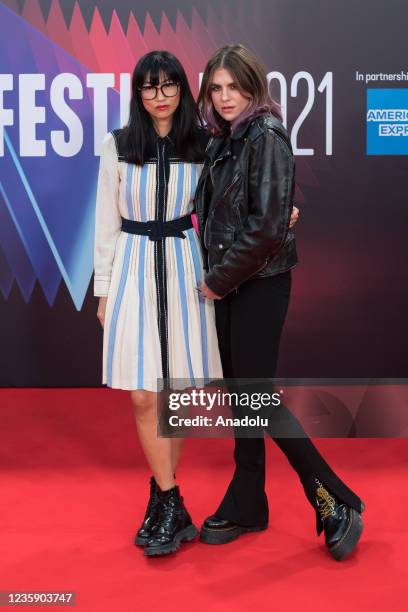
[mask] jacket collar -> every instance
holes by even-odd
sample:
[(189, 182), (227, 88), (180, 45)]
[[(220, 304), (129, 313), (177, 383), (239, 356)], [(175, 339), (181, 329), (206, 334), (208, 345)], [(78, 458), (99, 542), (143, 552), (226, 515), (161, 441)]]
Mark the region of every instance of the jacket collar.
[(230, 138), (213, 137), (206, 151), (206, 154), (209, 159), (211, 163), (220, 158), (229, 157), (231, 154), (231, 145)]
[(215, 159), (231, 156), (231, 140), (239, 140), (244, 138), (248, 133), (250, 129), (255, 123), (255, 119), (253, 118), (240, 124), (230, 137), (225, 138), (219, 137), (214, 137), (207, 151), (208, 156), (212, 163)]
[(254, 124), (254, 119), (248, 119), (248, 120), (238, 125), (237, 129), (231, 134), (231, 139), (236, 140), (242, 139), (247, 133), (252, 125)]

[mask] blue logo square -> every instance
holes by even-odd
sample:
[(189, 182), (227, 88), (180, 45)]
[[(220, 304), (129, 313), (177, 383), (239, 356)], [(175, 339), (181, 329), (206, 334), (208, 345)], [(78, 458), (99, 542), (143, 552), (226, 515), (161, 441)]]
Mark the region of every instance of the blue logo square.
[(367, 89), (367, 113), (366, 117), (367, 123), (367, 155), (408, 155), (408, 89), (380, 89)]

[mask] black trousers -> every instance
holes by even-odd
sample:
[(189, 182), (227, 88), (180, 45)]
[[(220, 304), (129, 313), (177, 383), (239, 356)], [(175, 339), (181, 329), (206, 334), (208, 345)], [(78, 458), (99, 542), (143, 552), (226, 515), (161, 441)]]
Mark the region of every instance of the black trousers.
[[(291, 287), (291, 271), (278, 275), (248, 281), (221, 300), (215, 301), (216, 321), (224, 378), (274, 378), (276, 370), (280, 338), (288, 307)], [(245, 526), (257, 526), (268, 524), (268, 504), (265, 492), (265, 444), (263, 436), (256, 438), (235, 438), (235, 471), (226, 493), (215, 515)], [(278, 409), (285, 412), (285, 418), (298, 437), (272, 437), (298, 474), (309, 501), (315, 509), (315, 489), (314, 478), (318, 477), (336, 497), (361, 512), (361, 499), (343, 483), (326, 462), (306, 434), (298, 419), (286, 407), (282, 406)], [(316, 512), (316, 531), (320, 534), (323, 526)]]

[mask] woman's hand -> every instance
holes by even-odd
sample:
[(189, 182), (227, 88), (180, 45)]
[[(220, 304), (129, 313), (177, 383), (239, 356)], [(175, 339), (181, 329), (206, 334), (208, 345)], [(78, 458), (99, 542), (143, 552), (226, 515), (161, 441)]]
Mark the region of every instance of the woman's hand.
[(297, 223), (299, 216), (299, 209), (295, 206), (293, 206), (291, 215), (290, 219), (289, 228), (291, 228)]
[(221, 297), (212, 292), (209, 288), (205, 283), (203, 280), (200, 284), (198, 291), (205, 297), (211, 299), (221, 299)]
[(104, 296), (99, 298), (99, 303), (97, 313), (97, 317), (103, 329), (104, 325), (105, 319), (105, 314), (107, 301), (107, 297)]
[[(206, 284), (202, 281), (198, 290), (205, 298), (214, 299), (221, 299), (221, 297), (212, 292)], [(297, 223), (299, 216), (299, 209), (293, 205), (292, 211), (289, 224), (289, 228), (291, 228)]]

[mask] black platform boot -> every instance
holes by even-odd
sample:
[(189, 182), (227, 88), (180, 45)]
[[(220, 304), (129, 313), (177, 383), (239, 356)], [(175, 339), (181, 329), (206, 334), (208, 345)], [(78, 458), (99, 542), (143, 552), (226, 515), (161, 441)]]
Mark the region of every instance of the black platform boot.
[(191, 518), (184, 505), (182, 496), (180, 496), (179, 487), (176, 486), (166, 491), (159, 490), (160, 513), (157, 527), (145, 547), (144, 554), (148, 556), (153, 556), (169, 554), (178, 550), (182, 542), (191, 541), (198, 535), (198, 531), (192, 522)]
[(258, 532), (267, 529), (268, 525), (253, 526), (251, 527), (238, 525), (232, 521), (218, 517), (217, 515), (211, 515), (205, 519), (200, 532), (200, 541), (207, 544), (212, 544), (216, 545), (229, 543), (235, 540), (245, 533)]
[[(344, 559), (351, 554), (358, 542), (363, 529), (363, 523), (361, 518), (361, 514), (354, 509), (336, 499), (334, 495), (330, 494), (321, 482), (315, 477), (316, 489), (316, 499), (317, 511), (321, 518), (325, 535), (325, 544), (333, 558), (339, 561)], [(361, 508), (364, 510), (364, 503)]]
[(147, 542), (152, 535), (157, 523), (159, 516), (159, 499), (158, 494), (159, 488), (155, 480), (154, 475), (150, 479), (150, 495), (143, 522), (136, 535), (134, 540), (134, 544), (140, 546), (145, 546)]

